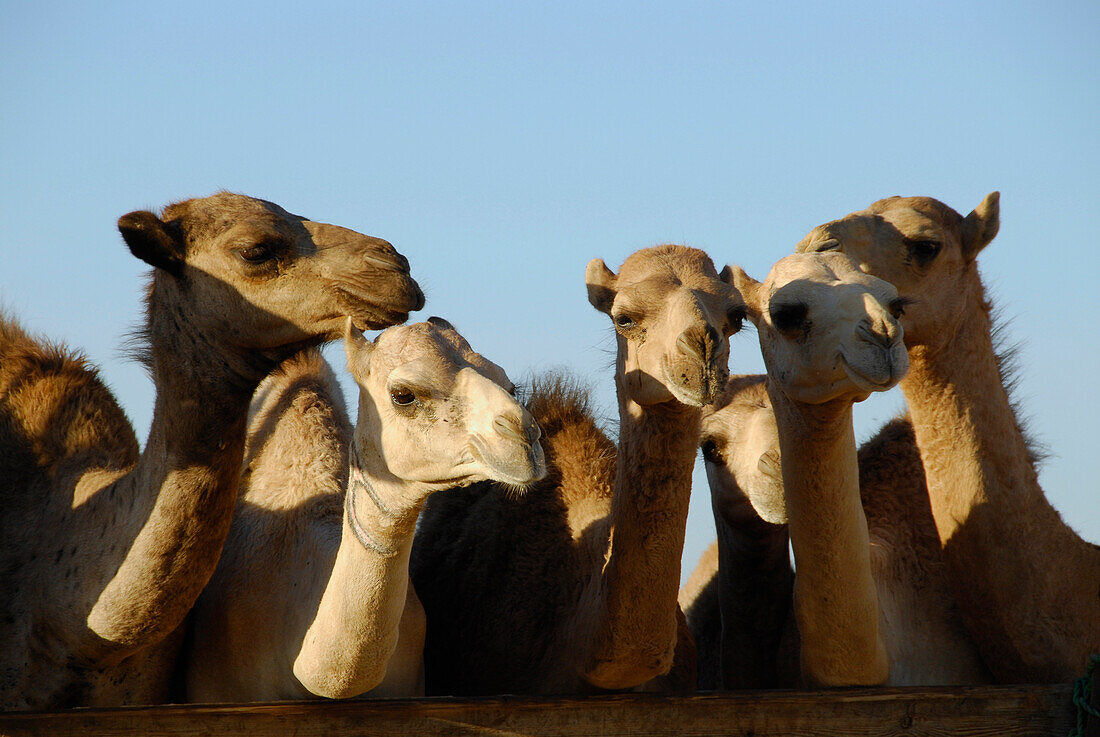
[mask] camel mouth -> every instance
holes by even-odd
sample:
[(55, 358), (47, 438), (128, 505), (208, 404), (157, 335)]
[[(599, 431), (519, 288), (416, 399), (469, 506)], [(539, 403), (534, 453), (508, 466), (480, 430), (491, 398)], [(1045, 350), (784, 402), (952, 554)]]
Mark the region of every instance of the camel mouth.
[(492, 479), (510, 486), (524, 488), (544, 478), (547, 472), (545, 456), (541, 443), (537, 440), (530, 444), (508, 443), (517, 451), (505, 454), (496, 453), (484, 439), (476, 435), (470, 437), (469, 451), (474, 460), (487, 468)]
[(897, 384), (904, 373), (896, 371), (895, 363), (888, 355), (886, 365), (888, 369), (883, 379), (870, 376), (864, 372), (857, 369), (850, 363), (842, 351), (839, 355), (842, 366), (848, 378), (859, 390), (867, 392), (879, 392), (888, 390)]
[(344, 314), (351, 318), (355, 327), (360, 330), (378, 330), (405, 323), (409, 318), (411, 312), (422, 308), (424, 303), (423, 295), (417, 287), (415, 297), (403, 304), (385, 303), (366, 300), (337, 287), (337, 300)]
[(675, 371), (670, 362), (666, 362), (664, 369), (664, 384), (672, 397), (684, 405), (701, 408), (712, 405), (718, 400), (724, 388), (728, 372), (716, 367), (701, 365), (698, 371), (699, 376), (698, 387), (685, 385), (686, 377), (685, 372), (680, 371), (681, 381), (674, 380)]

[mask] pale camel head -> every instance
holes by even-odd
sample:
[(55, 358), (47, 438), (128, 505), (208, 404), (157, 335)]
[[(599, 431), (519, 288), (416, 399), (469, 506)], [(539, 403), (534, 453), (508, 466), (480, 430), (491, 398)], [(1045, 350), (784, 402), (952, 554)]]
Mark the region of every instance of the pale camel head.
[(378, 329), (406, 320), (409, 312), (423, 307), (424, 295), (409, 273), (408, 261), (387, 242), (341, 227), (315, 222), (289, 213), (276, 204), (245, 196), (224, 192), (206, 198), (189, 200), (168, 206), (160, 217), (145, 210), (122, 215), (117, 226), (133, 254), (155, 267), (155, 288), (173, 288), (181, 295), (177, 303), (187, 313), (177, 316), (195, 326), (213, 342), (262, 352), (341, 336), (347, 314), (362, 328)]
[(388, 329), (371, 342), (349, 324), (345, 340), (348, 367), (360, 390), (356, 445), (377, 454), (388, 473), (399, 479), (438, 488), (460, 486), (491, 479), (516, 487), (526, 486), (545, 476), (546, 468), (539, 427), (532, 416), (514, 397), (515, 388), (501, 368), (473, 351), (465, 339), (445, 320), (433, 317), (427, 322)]
[(908, 369), (908, 357), (899, 320), (906, 304), (891, 284), (862, 272), (855, 261), (842, 253), (824, 253), (789, 255), (776, 263), (763, 283), (757, 282), (737, 268), (733, 280), (745, 299), (749, 317), (757, 327), (769, 381), (793, 401), (805, 404), (821, 404), (837, 399), (862, 402), (871, 392), (887, 390), (897, 384)]
[(726, 520), (736, 520), (746, 513), (743, 502), (746, 498), (761, 519), (774, 524), (786, 524), (787, 516), (780, 462), (778, 430), (766, 388), (764, 375), (731, 376), (723, 395), (712, 410), (704, 412), (700, 438), (706, 471), (714, 505)]
[(611, 317), (617, 336), (617, 373), (629, 398), (642, 406), (675, 400), (692, 407), (711, 404), (720, 394), (728, 376), (729, 337), (740, 329), (745, 312), (743, 301), (732, 285), (728, 268), (718, 275), (710, 258), (701, 250), (675, 245), (665, 245), (637, 251), (624, 262), (617, 276), (598, 258), (588, 264), (586, 275), (589, 299), (595, 308)]
[(978, 254), (997, 234), (999, 227), (999, 192), (992, 192), (965, 218), (943, 203), (927, 197), (893, 197), (877, 201), (868, 208), (815, 228), (796, 247), (799, 252), (841, 251), (853, 257), (864, 271), (894, 284), (901, 295), (911, 301), (902, 319), (908, 346), (927, 345), (934, 349), (950, 341), (963, 314), (970, 290), (978, 288), (975, 261)]

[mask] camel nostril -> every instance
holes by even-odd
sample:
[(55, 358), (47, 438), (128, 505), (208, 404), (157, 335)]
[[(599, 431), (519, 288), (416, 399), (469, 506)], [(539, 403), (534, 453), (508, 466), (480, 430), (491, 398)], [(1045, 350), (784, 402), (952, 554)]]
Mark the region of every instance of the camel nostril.
[(883, 324), (873, 327), (869, 320), (864, 320), (858, 325), (857, 330), (858, 335), (867, 342), (889, 349), (896, 344), (897, 340), (896, 334), (892, 334), (887, 325)]
[(494, 430), (506, 438), (521, 442), (527, 442), (528, 431), (517, 418), (509, 416), (496, 416), (493, 421)]

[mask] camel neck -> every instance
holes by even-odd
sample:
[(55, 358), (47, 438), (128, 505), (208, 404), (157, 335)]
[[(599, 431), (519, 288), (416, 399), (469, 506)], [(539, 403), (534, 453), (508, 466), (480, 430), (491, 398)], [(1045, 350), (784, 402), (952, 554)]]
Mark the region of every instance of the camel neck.
[(1006, 521), (1042, 508), (1053, 512), (1041, 491), (1029, 451), (1007, 393), (991, 337), (991, 321), (980, 288), (974, 290), (950, 345), (936, 352), (917, 345), (910, 352), (910, 371), (901, 385), (908, 402), (917, 441), (925, 468), (932, 507), (942, 541), (948, 541), (976, 506), (988, 502), (996, 505)]
[(878, 601), (871, 570), (867, 524), (860, 499), (859, 478), (850, 399), (819, 405), (798, 404), (769, 383), (769, 391), (778, 428), (790, 539), (795, 561), (795, 612), (801, 636), (803, 675), (813, 685), (846, 685), (882, 683), (888, 675), (888, 663), (878, 625)]
[(620, 395), (620, 432), (615, 481), (609, 518), (610, 538), (606, 558), (598, 557), (602, 567), (599, 579), (600, 604), (593, 646), (585, 669), (587, 681), (601, 688), (630, 688), (670, 669), (678, 635), (677, 597), (691, 483), (702, 411), (671, 401), (643, 408)]
[(936, 353), (916, 345), (910, 352), (910, 371), (903, 383), (926, 476), (930, 501), (952, 590), (962, 617), (994, 675), (1009, 682), (1044, 682), (1069, 679), (1082, 653), (1096, 651), (1100, 606), (1095, 582), (1100, 579), (1100, 556), (1064, 524), (1043, 493), (1027, 445), (1012, 408), (992, 342), (990, 319), (978, 289), (948, 350)]
[[(246, 375), (229, 367), (234, 358), (214, 349), (174, 300), (179, 294), (156, 283), (150, 296), (147, 334), (157, 394), (149, 437), (137, 465), (96, 498), (113, 509), (112, 518), (118, 519), (118, 509), (130, 510), (119, 523), (118, 537), (132, 540), (124, 561), (111, 573), (87, 618), (88, 626), (108, 648), (124, 652), (156, 641), (176, 628), (214, 571), (237, 499), (249, 400), (261, 376), (251, 371)], [(124, 508), (119, 499), (130, 500)]]

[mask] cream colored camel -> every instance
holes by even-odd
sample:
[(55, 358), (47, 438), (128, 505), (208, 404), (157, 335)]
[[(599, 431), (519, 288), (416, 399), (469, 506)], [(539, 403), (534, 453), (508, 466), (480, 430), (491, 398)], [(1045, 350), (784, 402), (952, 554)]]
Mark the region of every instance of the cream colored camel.
[[(676, 602), (681, 557), (701, 407), (715, 399), (727, 376), (728, 337), (739, 328), (744, 308), (739, 295), (703, 252), (676, 245), (641, 250), (626, 260), (617, 276), (598, 259), (588, 265), (587, 280), (591, 304), (610, 316), (617, 334), (616, 382), (619, 405), (619, 449), (599, 430), (582, 393), (561, 380), (538, 383), (527, 406), (543, 429), (549, 476), (520, 497), (493, 485), (434, 495), (425, 506), (413, 551), (412, 577), (428, 615), (425, 667), (428, 694), (557, 693), (641, 687), (694, 687), (693, 649)], [(671, 669), (670, 682), (651, 683)]]
[(859, 494), (859, 476), (852, 423), (852, 405), (874, 392), (892, 388), (903, 376), (909, 364), (897, 318), (903, 306), (891, 284), (862, 273), (851, 259), (841, 254), (795, 254), (778, 261), (762, 285), (736, 269), (734, 282), (746, 301), (749, 316), (757, 326), (779, 443), (789, 533), (796, 566), (793, 607), (801, 642), (799, 662), (803, 682), (813, 686), (866, 685), (883, 683), (889, 676), (889, 662), (879, 622), (879, 604), (872, 576), (867, 527)]
[(347, 339), (348, 366), (360, 388), (358, 423), (353, 434), (333, 374), (319, 354), (311, 351), (288, 361), (260, 387), (251, 421), (241, 497), (219, 566), (191, 616), (186, 676), (188, 701), (220, 702), (356, 696), (369, 691), (376, 696), (409, 696), (421, 693), (424, 613), (408, 580), (408, 563), (417, 517), (428, 495), (441, 488), (488, 479), (521, 488), (545, 475), (545, 463), (534, 418), (510, 395), (513, 388), (503, 370), (476, 353), (448, 323), (433, 317), (429, 322), (387, 329), (373, 344), (352, 330)]
[[(782, 481), (770, 472), (780, 467), (774, 417), (762, 376), (732, 377), (722, 402), (703, 420), (702, 443), (718, 533), (714, 560), (703, 557), (692, 576), (701, 592), (693, 596), (686, 585), (680, 597), (699, 651), (701, 689), (794, 686), (798, 668), (791, 661), (798, 630), (788, 621), (791, 587)], [(961, 619), (949, 587), (924, 481), (924, 473), (909, 421), (901, 418), (891, 421), (858, 450), (860, 493), (868, 527), (872, 571), (880, 608), (879, 622), (890, 663), (889, 685), (935, 685), (987, 683), (992, 680)], [(722, 661), (702, 668), (707, 659)]]
[(265, 201), (224, 193), (169, 206), (160, 217), (150, 212), (134, 212), (119, 219), (119, 228), (132, 253), (154, 266), (144, 333), (145, 352), (157, 390), (150, 436), (142, 453), (122, 410), (82, 357), (32, 339), (11, 321), (0, 321), (0, 499), (4, 545), (0, 553), (0, 619), (0, 710), (159, 702), (169, 697), (169, 679), (184, 618), (215, 568), (236, 500), (248, 404), (255, 386), (290, 350), (340, 334), (346, 313), (363, 326), (380, 327), (401, 320), (424, 302), (403, 258), (388, 243), (338, 227), (305, 220)]
[(927, 480), (931, 508), (943, 550), (949, 581), (963, 618), (987, 665), (998, 680), (1016, 682), (1060, 682), (1072, 678), (1100, 648), (1100, 548), (1084, 541), (1063, 522), (1040, 489), (1033, 460), (1010, 401), (991, 334), (990, 309), (975, 260), (999, 229), (999, 195), (995, 191), (965, 218), (939, 201), (924, 197), (890, 198), (813, 230), (798, 246), (803, 251), (841, 250), (857, 259), (865, 271), (895, 283), (901, 294), (913, 300), (903, 319), (911, 364), (909, 376), (902, 382)]

